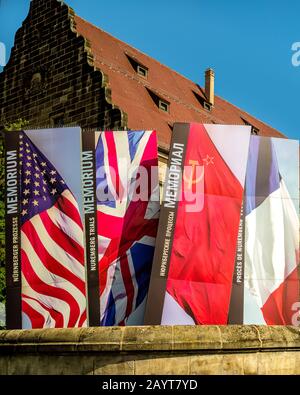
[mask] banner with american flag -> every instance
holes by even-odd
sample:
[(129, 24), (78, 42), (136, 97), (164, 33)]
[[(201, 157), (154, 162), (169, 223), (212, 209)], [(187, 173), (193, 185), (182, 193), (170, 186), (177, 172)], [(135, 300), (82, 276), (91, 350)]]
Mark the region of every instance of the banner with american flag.
[[(93, 223), (97, 223), (97, 240), (87, 238), (87, 252), (92, 251), (91, 258), (88, 264), (88, 284), (89, 306), (95, 306), (95, 301), (90, 299), (90, 295), (97, 295), (100, 300), (97, 311), (94, 307), (89, 308), (89, 320), (105, 326), (112, 325), (120, 325), (143, 324), (145, 302), (148, 290), (158, 223), (159, 209), (159, 196), (157, 146), (156, 133), (152, 131), (107, 131), (94, 133), (94, 152), (91, 156), (91, 134), (84, 132), (83, 145), (83, 176), (85, 211), (86, 215), (93, 212), (93, 204), (96, 208), (94, 215), (95, 221), (89, 217), (90, 226), (88, 234), (93, 234)], [(89, 160), (95, 160), (95, 186), (90, 183), (89, 176), (93, 170), (93, 166), (88, 164)], [(93, 267), (93, 258), (96, 243), (98, 254), (98, 268)], [(95, 189), (96, 197), (95, 202), (91, 201), (91, 188)], [(98, 277), (98, 284), (95, 283), (95, 272)]]
[[(7, 234), (7, 249), (12, 248), (12, 252), (8, 254), (7, 267), (7, 286), (8, 290), (7, 307), (7, 328), (61, 328), (86, 326), (86, 304), (83, 226), (78, 203), (74, 195), (54, 165), (27, 135), (40, 136), (35, 140), (44, 141), (42, 147), (47, 143), (47, 149), (53, 158), (60, 156), (60, 160), (64, 160), (55, 146), (62, 143), (61, 139), (55, 138), (54, 131), (48, 130), (48, 134), (44, 131), (11, 133), (6, 136), (7, 147), (9, 147), (10, 159), (16, 151), (15, 158), (17, 173), (12, 173), (12, 163), (7, 155), (6, 165), (7, 175), (6, 181), (7, 187), (7, 200), (6, 204), (7, 216), (12, 212), (18, 219), (17, 226), (12, 222), (8, 223)], [(72, 150), (72, 144), (78, 146), (73, 151), (79, 152), (77, 161), (80, 165), (80, 129), (71, 131), (73, 139), (69, 141), (68, 150)], [(10, 180), (16, 174), (15, 184), (18, 189), (15, 204), (12, 197), (13, 187)], [(9, 235), (11, 230), (18, 240), (16, 244), (10, 244)], [(78, 188), (76, 192), (80, 191), (80, 171), (77, 171)], [(12, 137), (14, 139), (15, 147), (10, 146)], [(18, 280), (14, 288), (14, 275)], [(66, 152), (65, 157), (71, 159)], [(70, 160), (69, 165), (73, 166)], [(14, 292), (9, 291), (15, 288)]]

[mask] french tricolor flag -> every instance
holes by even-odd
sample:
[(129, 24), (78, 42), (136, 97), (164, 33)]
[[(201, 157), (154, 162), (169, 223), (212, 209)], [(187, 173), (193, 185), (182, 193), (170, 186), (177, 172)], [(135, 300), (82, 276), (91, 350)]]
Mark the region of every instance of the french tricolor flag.
[(300, 202), (296, 199), (292, 199), (280, 172), (274, 139), (265, 137), (251, 136), (246, 178), (245, 225), (245, 265), (244, 290), (245, 294), (244, 317), (244, 323), (265, 323), (271, 325), (292, 325), (292, 318), (295, 313), (293, 306), (299, 299), (299, 279), (298, 275), (299, 255), (299, 219), (296, 208)]

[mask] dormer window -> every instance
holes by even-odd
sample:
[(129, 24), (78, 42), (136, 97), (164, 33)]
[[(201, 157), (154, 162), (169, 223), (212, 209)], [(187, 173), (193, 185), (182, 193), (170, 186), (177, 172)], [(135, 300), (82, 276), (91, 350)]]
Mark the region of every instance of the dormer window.
[(205, 110), (210, 111), (211, 111), (212, 105), (209, 103), (205, 101), (204, 100), (203, 106)]
[(159, 106), (158, 104), (159, 109), (163, 110), (161, 111), (169, 112), (169, 103), (161, 99), (159, 99)]
[(137, 74), (142, 77), (146, 79), (147, 79), (148, 75), (148, 68), (144, 65), (141, 63), (134, 57), (128, 54), (126, 54), (127, 57), (131, 65)]
[(252, 124), (242, 117), (241, 118), (245, 125), (250, 126), (251, 126), (251, 134), (254, 135), (258, 135), (259, 133), (259, 129), (256, 127), (252, 125)]
[(143, 76), (141, 77), (147, 78), (148, 76), (148, 69), (146, 67), (139, 64), (137, 66), (137, 70), (136, 70), (138, 75)]
[(169, 113), (170, 111), (170, 103), (166, 100), (159, 96), (151, 90), (147, 88), (146, 88), (150, 96), (156, 105), (161, 111)]
[(196, 92), (193, 89), (192, 91), (193, 93), (196, 98), (201, 105), (205, 110), (210, 111), (212, 110), (212, 106), (204, 97), (200, 96), (200, 94)]
[(167, 123), (172, 133), (173, 131), (173, 124), (168, 122), (169, 123)]

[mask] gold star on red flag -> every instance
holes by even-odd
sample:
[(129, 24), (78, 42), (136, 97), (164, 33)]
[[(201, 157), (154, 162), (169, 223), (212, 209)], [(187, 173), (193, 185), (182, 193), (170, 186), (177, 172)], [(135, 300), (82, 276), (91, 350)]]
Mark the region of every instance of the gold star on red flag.
[(214, 164), (214, 157), (209, 157), (211, 156), (207, 155), (206, 158), (203, 159), (203, 163), (204, 161), (206, 165), (207, 166), (211, 164)]

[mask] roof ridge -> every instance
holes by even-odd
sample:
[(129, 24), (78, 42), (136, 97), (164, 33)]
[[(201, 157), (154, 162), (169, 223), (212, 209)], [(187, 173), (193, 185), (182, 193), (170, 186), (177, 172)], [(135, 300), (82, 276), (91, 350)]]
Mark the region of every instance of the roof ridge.
[[(186, 107), (201, 114), (202, 115), (206, 118), (213, 118), (218, 121), (221, 121), (221, 119), (211, 114), (210, 115), (202, 112), (202, 111), (193, 105), (188, 103), (177, 96), (173, 95), (167, 91), (163, 90), (165, 89), (157, 88), (153, 87), (150, 82), (143, 81), (136, 77), (133, 73), (129, 75), (126, 69), (124, 69), (113, 64), (108, 61), (104, 58), (102, 58), (99, 61), (100, 64), (104, 64), (112, 69), (113, 71), (120, 72), (127, 78), (133, 79), (144, 86), (144, 87), (164, 96), (165, 98), (170, 99), (185, 106)], [(94, 59), (97, 59), (96, 55)]]
[[(248, 112), (242, 109), (236, 105), (232, 103), (220, 96), (217, 96), (218, 98), (234, 107), (240, 111), (261, 123), (277, 132), (278, 133), (280, 133), (283, 137), (288, 138), (282, 132), (277, 129), (276, 129), (268, 123), (264, 121), (263, 121), (257, 117), (252, 115)], [(254, 124), (253, 126), (255, 126)]]
[(196, 82), (180, 73), (169, 66), (166, 65), (141, 50), (130, 44), (114, 36), (110, 33), (96, 25), (91, 22), (88, 21), (77, 14), (75, 12), (75, 16), (83, 21), (97, 29), (106, 34), (115, 40), (129, 47), (130, 47), (136, 51), (149, 58), (160, 65), (176, 74), (193, 84), (197, 87), (197, 85), (201, 86)]
[[(158, 66), (170, 73), (170, 72), (175, 76), (177, 76), (186, 81), (190, 89), (203, 94), (204, 87), (185, 76), (168, 66), (162, 63), (153, 57), (145, 53), (141, 50), (126, 42), (114, 36), (110, 33), (83, 18), (75, 13), (74, 17), (84, 24), (85, 24), (104, 34), (117, 43), (124, 54), (130, 56), (131, 50), (137, 52), (137, 54), (132, 53), (133, 57), (139, 54), (152, 61)], [(259, 122), (262, 126), (270, 129), (283, 137), (287, 137), (280, 131), (266, 122), (263, 121), (257, 117), (244, 110), (220, 96), (215, 94), (216, 99), (225, 103), (233, 109), (236, 109), (236, 117), (248, 116), (255, 121)], [(143, 85), (172, 99), (192, 110), (198, 112), (207, 119), (216, 120), (218, 123), (221, 119), (218, 116), (205, 114), (194, 106), (176, 96), (176, 97), (171, 93), (160, 88), (158, 89), (154, 87), (151, 83)], [(94, 54), (96, 60), (99, 62), (108, 66), (116, 72), (120, 72), (128, 78), (134, 78), (134, 74), (129, 75), (127, 70), (122, 68), (122, 64), (116, 63), (112, 63), (107, 59), (104, 56), (99, 58)], [(80, 34), (86, 37), (82, 32), (76, 31)], [(227, 123), (224, 119), (222, 123)], [(140, 83), (139, 78), (138, 81)]]

